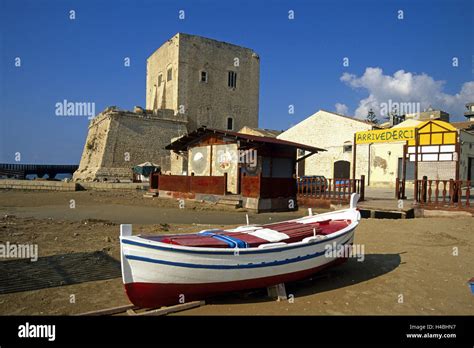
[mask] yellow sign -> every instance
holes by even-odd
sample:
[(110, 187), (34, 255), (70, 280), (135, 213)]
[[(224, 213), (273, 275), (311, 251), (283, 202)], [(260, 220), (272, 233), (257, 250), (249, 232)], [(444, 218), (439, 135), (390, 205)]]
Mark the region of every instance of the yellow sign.
[[(427, 121), (417, 126), (418, 130), (419, 137), (418, 141), (419, 145), (443, 145), (456, 144), (457, 135), (457, 131), (455, 127), (448, 123), (438, 120), (432, 121)], [(408, 140), (408, 145), (413, 146), (415, 145), (415, 138)]]
[(419, 124), (415, 127), (395, 128), (357, 132), (356, 135), (356, 144), (381, 143), (407, 141), (410, 146), (415, 146), (415, 129), (418, 129), (418, 145), (441, 145), (456, 144), (457, 136), (457, 129), (450, 124), (446, 122), (438, 120), (430, 120)]
[(408, 141), (415, 138), (415, 128), (411, 127), (406, 128), (394, 128), (388, 129), (356, 132), (356, 144), (376, 143), (385, 142), (391, 142)]

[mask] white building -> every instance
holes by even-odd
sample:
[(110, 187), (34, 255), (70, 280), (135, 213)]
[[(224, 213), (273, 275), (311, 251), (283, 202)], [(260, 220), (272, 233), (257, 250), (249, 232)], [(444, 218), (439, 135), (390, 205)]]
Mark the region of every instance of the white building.
[[(309, 175), (323, 175), (327, 178), (352, 178), (353, 146), (355, 132), (377, 129), (377, 125), (365, 121), (323, 110), (320, 110), (278, 136), (278, 138), (326, 149), (328, 151), (316, 154), (303, 161), (303, 165), (299, 164), (298, 176)], [(356, 179), (365, 174), (366, 185), (375, 186), (394, 187), (397, 177), (402, 179), (403, 157), (403, 150), (406, 140), (396, 142), (378, 142), (367, 144), (358, 144), (356, 150)], [(459, 157), (459, 180), (474, 180), (474, 132), (472, 131), (474, 122), (461, 122), (450, 124), (445, 122), (446, 126), (455, 131), (459, 140), (459, 154), (453, 154), (453, 158)], [(447, 180), (456, 178), (456, 160), (421, 160), (418, 165), (418, 180), (425, 176), (432, 180)], [(408, 119), (393, 127), (393, 129), (416, 128), (423, 126), (425, 122), (413, 119)], [(414, 178), (414, 162), (407, 160), (406, 178), (410, 184)], [(304, 154), (300, 153), (299, 158)]]
[[(316, 154), (298, 163), (298, 175), (323, 175), (327, 178), (350, 178), (352, 167), (352, 148), (354, 133), (360, 131), (373, 130), (377, 126), (369, 122), (323, 110), (320, 110), (276, 137), (280, 139), (301, 143), (307, 145), (326, 149), (328, 151)], [(367, 146), (360, 146), (360, 151), (357, 151), (357, 159), (356, 178), (367, 174), (367, 169), (368, 157)], [(300, 153), (299, 158), (304, 154)]]

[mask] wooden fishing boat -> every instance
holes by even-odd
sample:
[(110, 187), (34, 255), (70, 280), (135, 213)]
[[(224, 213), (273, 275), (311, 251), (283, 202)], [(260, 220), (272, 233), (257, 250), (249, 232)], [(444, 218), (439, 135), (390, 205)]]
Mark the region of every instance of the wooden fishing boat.
[(208, 230), (190, 234), (157, 235), (153, 236), (140, 235), (132, 236), (132, 225), (121, 225), (121, 255), (122, 275), (127, 295), (133, 304), (140, 307), (156, 307), (193, 301), (226, 292), (265, 287), (306, 278), (323, 269), (344, 262), (348, 255), (336, 252), (353, 244), (354, 231), (360, 220), (360, 214), (356, 207), (359, 196), (353, 193), (348, 209), (316, 215), (310, 215), (298, 219), (258, 226), (247, 225), (227, 230)]

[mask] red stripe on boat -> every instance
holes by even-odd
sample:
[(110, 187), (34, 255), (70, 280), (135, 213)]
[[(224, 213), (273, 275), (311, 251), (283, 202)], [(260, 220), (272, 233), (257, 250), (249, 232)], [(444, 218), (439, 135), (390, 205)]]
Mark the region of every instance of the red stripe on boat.
[(164, 284), (144, 283), (140, 282), (125, 284), (126, 293), (131, 302), (138, 307), (147, 308), (154, 308), (178, 304), (184, 298), (185, 302), (200, 300), (213, 296), (229, 292), (252, 289), (263, 288), (281, 283), (291, 282), (304, 279), (328, 267), (337, 265), (345, 262), (348, 258), (339, 258), (327, 264), (310, 269), (292, 273), (261, 278), (227, 282), (196, 284)]

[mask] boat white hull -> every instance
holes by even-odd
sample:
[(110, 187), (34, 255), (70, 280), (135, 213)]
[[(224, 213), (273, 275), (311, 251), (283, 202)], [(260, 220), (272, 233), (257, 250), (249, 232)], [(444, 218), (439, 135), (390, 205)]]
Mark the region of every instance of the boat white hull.
[(122, 225), (121, 246), (122, 268), (123, 279), (128, 296), (132, 303), (141, 307), (155, 307), (192, 301), (225, 292), (264, 287), (284, 282), (289, 282), (305, 278), (325, 268), (345, 261), (347, 257), (330, 251), (336, 251), (353, 243), (354, 231), (360, 219), (360, 213), (353, 208), (342, 211), (311, 216), (295, 220), (302, 223), (320, 221), (330, 218), (352, 220), (347, 227), (327, 236), (310, 237), (298, 242), (289, 244), (281, 243), (258, 248), (233, 249), (190, 247), (168, 244), (131, 236), (131, 225)]

